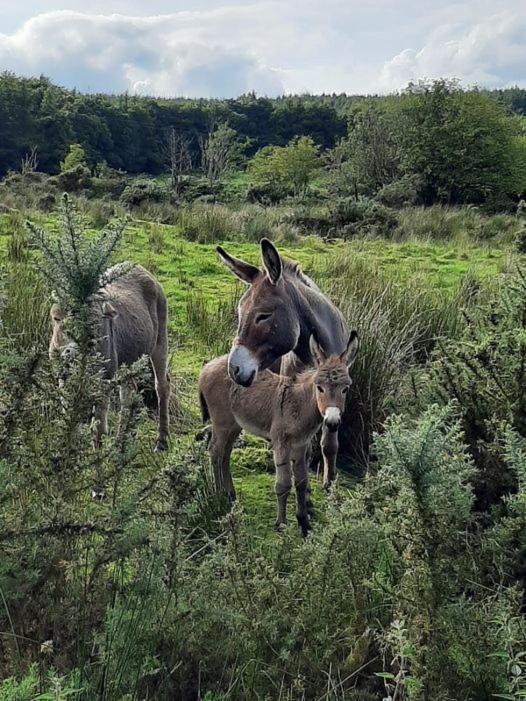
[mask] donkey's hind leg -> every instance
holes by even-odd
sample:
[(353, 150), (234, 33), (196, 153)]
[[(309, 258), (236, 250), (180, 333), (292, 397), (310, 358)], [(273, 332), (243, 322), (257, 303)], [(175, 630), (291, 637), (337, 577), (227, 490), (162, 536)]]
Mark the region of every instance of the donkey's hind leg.
[(155, 452), (163, 451), (168, 449), (169, 423), (170, 379), (167, 366), (167, 349), (165, 343), (159, 343), (151, 354), (151, 362), (155, 377), (155, 384), (158, 401), (158, 435), (155, 448)]
[(218, 492), (225, 492), (232, 503), (236, 497), (230, 469), (230, 458), (234, 442), (241, 431), (240, 427), (236, 426), (225, 430), (219, 430), (214, 426), (209, 448), (211, 461), (213, 470), (215, 487)]

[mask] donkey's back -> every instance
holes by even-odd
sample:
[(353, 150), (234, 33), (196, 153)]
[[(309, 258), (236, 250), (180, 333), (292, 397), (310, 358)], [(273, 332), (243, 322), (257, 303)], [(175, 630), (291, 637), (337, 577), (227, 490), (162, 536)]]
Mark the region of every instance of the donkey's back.
[(111, 283), (105, 288), (104, 293), (116, 311), (113, 327), (115, 347), (119, 365), (132, 363), (144, 355), (152, 355), (159, 345), (167, 345), (167, 302), (163, 289), (154, 277), (141, 266), (136, 265), (128, 272)]
[(203, 367), (199, 379), (199, 393), (203, 421), (211, 420), (215, 434), (239, 433), (243, 429), (254, 435), (270, 439), (276, 396), (279, 389), (280, 377), (269, 371), (260, 373), (255, 383), (250, 388), (243, 388), (233, 383), (228, 374), (228, 356), (224, 355), (211, 361)]

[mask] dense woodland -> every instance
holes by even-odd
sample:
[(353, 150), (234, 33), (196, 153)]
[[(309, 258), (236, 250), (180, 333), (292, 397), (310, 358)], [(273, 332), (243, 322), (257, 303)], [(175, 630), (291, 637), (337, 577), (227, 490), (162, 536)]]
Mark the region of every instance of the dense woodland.
[(188, 153), (187, 172), (203, 166), (203, 143), (220, 126), (228, 126), (235, 134), (241, 164), (266, 146), (284, 146), (297, 137), (310, 137), (323, 154), (339, 147), (333, 156), (338, 166), (347, 155), (356, 171), (368, 169), (367, 173), (354, 172), (358, 187), (373, 192), (405, 175), (421, 176), (421, 194), (424, 202), (480, 202), (491, 197), (496, 203), (506, 196), (517, 197), (525, 188), (523, 167), (526, 160), (526, 91), (519, 88), (492, 92), (464, 91), (454, 82), (443, 81), (410, 85), (402, 95), (386, 97), (311, 96), (271, 99), (248, 95), (232, 100), (170, 100), (128, 96), (86, 95), (56, 87), (47, 78), (27, 79), (4, 73), (0, 78), (0, 175), (20, 168), (21, 161), (34, 153), (36, 170), (52, 174), (58, 173), (72, 143), (82, 146), (88, 166), (93, 169), (99, 163), (131, 173), (159, 174), (167, 171), (171, 135), (184, 142)]
[[(270, 100), (252, 95), (221, 101), (84, 95), (56, 87), (46, 79), (22, 79), (5, 73), (0, 79), (0, 469), (0, 701), (440, 701), (521, 701), (526, 693), (526, 91), (465, 91), (448, 79), (411, 85), (401, 94), (384, 97), (306, 96)], [(272, 454), (264, 441), (243, 434), (231, 459), (238, 501), (231, 505), (214, 489), (196, 388), (202, 363), (229, 350), (236, 327), (237, 306), (243, 290), (217, 258), (215, 245), (260, 266), (260, 239), (271, 238), (286, 258), (297, 261), (335, 304), (361, 339), (340, 439), (338, 483), (323, 493), (315, 448), (311, 473), (314, 508), (313, 530), (302, 538), (291, 506), (290, 525), (276, 534)], [(103, 377), (91, 313), (93, 296), (111, 264), (126, 260), (144, 265), (159, 281), (168, 297), (171, 397), (169, 451), (154, 455), (156, 421), (150, 369), (142, 359), (109, 381)], [(48, 358), (51, 302), (58, 299), (76, 311), (65, 327), (79, 346), (73, 360)], [(93, 442), (93, 408), (102, 397), (111, 397), (109, 431), (99, 447)], [(134, 387), (119, 417), (118, 383)]]

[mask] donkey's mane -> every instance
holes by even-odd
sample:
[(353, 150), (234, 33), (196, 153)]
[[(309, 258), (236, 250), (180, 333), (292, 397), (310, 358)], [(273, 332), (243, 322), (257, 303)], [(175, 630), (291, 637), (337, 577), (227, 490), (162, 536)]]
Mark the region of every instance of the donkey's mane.
[(283, 273), (299, 279), (302, 283), (311, 288), (315, 287), (314, 286), (313, 281), (307, 276), (303, 272), (300, 267), (299, 263), (291, 261), (283, 261)]

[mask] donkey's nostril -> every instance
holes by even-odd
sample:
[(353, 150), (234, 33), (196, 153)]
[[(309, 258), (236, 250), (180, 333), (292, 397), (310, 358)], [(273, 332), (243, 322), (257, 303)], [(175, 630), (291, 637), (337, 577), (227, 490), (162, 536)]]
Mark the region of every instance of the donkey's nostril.
[(233, 373), (236, 378), (238, 376), (240, 371), (240, 367), (238, 365), (234, 365), (236, 366), (233, 366)]

